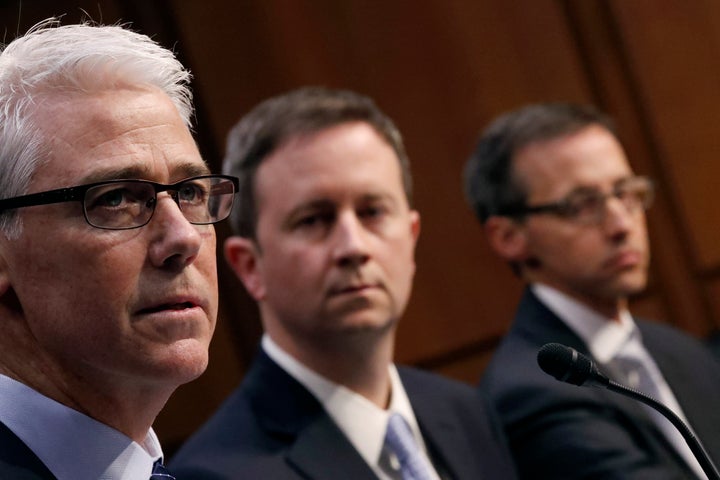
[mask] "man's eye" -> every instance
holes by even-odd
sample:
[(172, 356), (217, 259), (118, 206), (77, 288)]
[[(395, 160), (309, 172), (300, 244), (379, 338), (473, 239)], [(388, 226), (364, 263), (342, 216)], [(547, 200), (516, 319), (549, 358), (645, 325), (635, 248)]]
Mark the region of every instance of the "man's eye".
[(324, 226), (333, 222), (334, 216), (332, 213), (317, 213), (315, 214), (309, 214), (300, 218), (296, 223), (296, 227), (301, 228), (306, 228)]
[(385, 208), (374, 206), (370, 206), (372, 207), (367, 207), (359, 211), (358, 214), (361, 218), (376, 218), (382, 216), (385, 212)]
[(298, 227), (299, 226), (305, 227), (315, 225), (318, 221), (318, 217), (314, 215), (312, 216), (307, 216), (300, 219), (297, 223)]
[(145, 204), (153, 198), (154, 192), (142, 184), (122, 184), (102, 185), (91, 189), (86, 193), (85, 200), (86, 208), (90, 209), (97, 208), (113, 209), (126, 208), (132, 205)]
[(118, 207), (128, 200), (128, 190), (118, 188), (113, 190), (106, 191), (92, 198), (90, 205), (92, 207)]
[(192, 202), (202, 202), (206, 197), (207, 199), (206, 189), (199, 185), (195, 184), (184, 184), (178, 191), (178, 196), (181, 201)]
[(615, 196), (622, 200), (635, 200), (642, 199), (646, 191), (640, 188), (629, 186), (628, 187), (617, 189)]
[(600, 206), (603, 201), (602, 197), (598, 195), (586, 195), (582, 196), (579, 196), (572, 199), (567, 202), (567, 210), (569, 215), (575, 215), (595, 211)]

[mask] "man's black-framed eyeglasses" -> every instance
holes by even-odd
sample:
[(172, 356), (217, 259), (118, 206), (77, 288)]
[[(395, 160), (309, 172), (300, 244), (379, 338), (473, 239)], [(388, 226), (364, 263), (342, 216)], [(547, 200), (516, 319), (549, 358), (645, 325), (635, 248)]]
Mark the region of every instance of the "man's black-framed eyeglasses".
[(190, 224), (204, 225), (218, 222), (228, 217), (232, 209), (235, 194), (240, 186), (237, 177), (222, 175), (203, 175), (184, 179), (173, 184), (164, 184), (138, 179), (118, 179), (41, 192), (0, 200), (0, 212), (25, 207), (75, 201), (81, 201), (86, 222), (94, 227), (102, 229), (119, 230), (138, 228), (147, 224), (153, 216), (157, 202), (157, 195), (161, 192), (168, 192)]
[(640, 209), (647, 210), (652, 204), (654, 197), (654, 184), (651, 179), (643, 176), (635, 176), (620, 180), (613, 187), (612, 192), (604, 193), (594, 189), (583, 188), (574, 191), (560, 201), (542, 204), (513, 207), (502, 210), (500, 214), (505, 216), (520, 217), (536, 214), (553, 214), (579, 224), (592, 225), (602, 222), (607, 211), (607, 199), (616, 198), (623, 204), (627, 212), (633, 213)]

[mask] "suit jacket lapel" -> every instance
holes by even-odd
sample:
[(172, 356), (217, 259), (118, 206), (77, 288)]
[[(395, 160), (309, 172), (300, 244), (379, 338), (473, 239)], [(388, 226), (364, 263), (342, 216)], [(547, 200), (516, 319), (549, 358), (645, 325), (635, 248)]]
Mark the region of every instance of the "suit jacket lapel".
[(540, 301), (528, 286), (525, 291), (519, 304), (512, 329), (520, 336), (530, 340), (533, 344), (542, 345), (549, 343), (559, 343), (571, 347), (584, 354), (590, 354), (589, 349), (579, 336), (574, 333), (560, 318)]
[[(591, 353), (585, 343), (553, 312), (549, 309), (527, 288), (519, 307), (516, 319), (516, 325), (512, 328), (517, 328), (521, 335), (540, 345), (551, 342), (561, 343), (592, 357)], [(600, 389), (595, 393), (609, 405), (613, 404), (621, 406), (622, 410), (632, 415), (636, 421), (642, 420), (642, 431), (651, 433), (652, 440), (661, 444), (667, 453), (674, 456), (678, 465), (688, 468), (675, 449), (650, 418), (640, 402), (608, 390)], [(606, 366), (600, 366), (604, 373), (615, 379), (620, 380), (614, 372)], [(591, 388), (589, 387), (576, 387), (580, 388)]]
[[(720, 382), (720, 375), (716, 369), (717, 365), (714, 358), (710, 358), (709, 351), (706, 357), (694, 356), (693, 352), (682, 349), (682, 355), (689, 355), (679, 359), (674, 357), (679, 353), (667, 351), (667, 339), (661, 336), (655, 336), (655, 330), (640, 323), (644, 342), (661, 371), (666, 381), (672, 390), (691, 426), (715, 462), (720, 462), (720, 436), (716, 433), (720, 424), (720, 410), (716, 407), (720, 402), (717, 393), (716, 385)], [(695, 370), (689, 376), (687, 365), (695, 365)]]
[(309, 391), (268, 357), (264, 352), (260, 352), (252, 370), (248, 376), (246, 384), (254, 411), (259, 421), (271, 435), (282, 439), (288, 443), (287, 461), (307, 478), (319, 480), (376, 480), (376, 476), (345, 436), (326, 413), (322, 406)]
[[(528, 287), (521, 302), (516, 319), (517, 327), (525, 338), (531, 339), (534, 344), (541, 345), (548, 343), (559, 343), (572, 348), (592, 358), (592, 355), (584, 341), (574, 332), (553, 312), (542, 303)], [(614, 403), (620, 402), (640, 416), (645, 418), (646, 414), (640, 403), (616, 393), (600, 389), (596, 393)], [(605, 365), (597, 364), (604, 373), (617, 381), (622, 380), (614, 369)], [(589, 387), (571, 387), (575, 388), (591, 388)]]
[(477, 449), (482, 446), (471, 446), (463, 437), (459, 425), (452, 421), (450, 417), (445, 415), (437, 416), (437, 408), (434, 413), (424, 412), (422, 407), (413, 405), (413, 409), (416, 409), (419, 424), (424, 438), (433, 457), (436, 469), (442, 478), (454, 479), (463, 478), (476, 478), (478, 473), (469, 468), (473, 462), (469, 462), (470, 458), (477, 455)]
[[(593, 358), (589, 349), (582, 339), (575, 333), (553, 312), (542, 303), (534, 294), (530, 288), (527, 287), (519, 307), (514, 328), (518, 329), (519, 334), (533, 343), (541, 346), (547, 343), (559, 343), (565, 345)], [(655, 424), (648, 416), (641, 403), (623, 396), (617, 393), (602, 389), (598, 389), (595, 393), (599, 398), (603, 398), (610, 404), (617, 404), (622, 405), (624, 410), (630, 412), (637, 418), (644, 418), (649, 429), (656, 430)], [(605, 374), (617, 381), (621, 380), (615, 371), (604, 365), (598, 365)], [(569, 388), (592, 388), (590, 387), (577, 387), (568, 385)]]
[(34, 453), (11, 431), (7, 428), (4, 424), (0, 423), (0, 478), (20, 478), (30, 480), (56, 480), (56, 478)]
[(319, 480), (375, 480), (377, 477), (345, 436), (327, 415), (318, 417), (302, 431), (288, 453), (288, 461), (295, 465), (301, 471), (305, 472), (308, 478)]
[(425, 384), (415, 384), (410, 377), (403, 375), (403, 370), (399, 369), (401, 378), (424, 438), (441, 478), (478, 478), (479, 473), (471, 467), (475, 463), (468, 460), (477, 457), (478, 445), (468, 445), (467, 439), (463, 434), (463, 428), (456, 413), (448, 409), (447, 401), (435, 397), (436, 391)]

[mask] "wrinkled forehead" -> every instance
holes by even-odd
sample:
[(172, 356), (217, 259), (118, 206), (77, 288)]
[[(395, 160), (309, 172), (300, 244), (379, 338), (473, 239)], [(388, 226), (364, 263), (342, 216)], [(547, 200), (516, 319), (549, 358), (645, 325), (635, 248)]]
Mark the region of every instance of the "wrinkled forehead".
[(38, 124), (47, 152), (47, 158), (34, 174), (33, 183), (54, 188), (59, 183), (87, 183), (118, 178), (142, 178), (166, 182), (208, 172), (190, 132), (170, 99), (157, 89), (137, 89), (133, 88), (100, 92), (86, 96), (65, 95), (48, 98), (43, 105), (44, 113)]

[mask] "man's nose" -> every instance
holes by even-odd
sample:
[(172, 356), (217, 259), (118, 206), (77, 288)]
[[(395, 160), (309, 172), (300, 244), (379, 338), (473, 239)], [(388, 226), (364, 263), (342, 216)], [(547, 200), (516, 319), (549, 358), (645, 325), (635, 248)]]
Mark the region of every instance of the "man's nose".
[(203, 242), (202, 234), (199, 229), (204, 228), (214, 228), (209, 225), (196, 226), (190, 223), (185, 217), (175, 197), (159, 194), (157, 200), (153, 217), (146, 228), (150, 228), (153, 236), (149, 250), (150, 262), (159, 267), (172, 266), (183, 267), (192, 263), (197, 256)]
[(343, 266), (350, 266), (355, 267), (363, 264), (370, 258), (369, 251), (369, 233), (359, 217), (353, 212), (340, 215), (334, 229), (333, 236), (333, 245), (335, 262)]
[(610, 196), (605, 200), (603, 220), (603, 228), (612, 236), (627, 233), (631, 228), (638, 215), (638, 211), (629, 207), (626, 203), (616, 196)]

